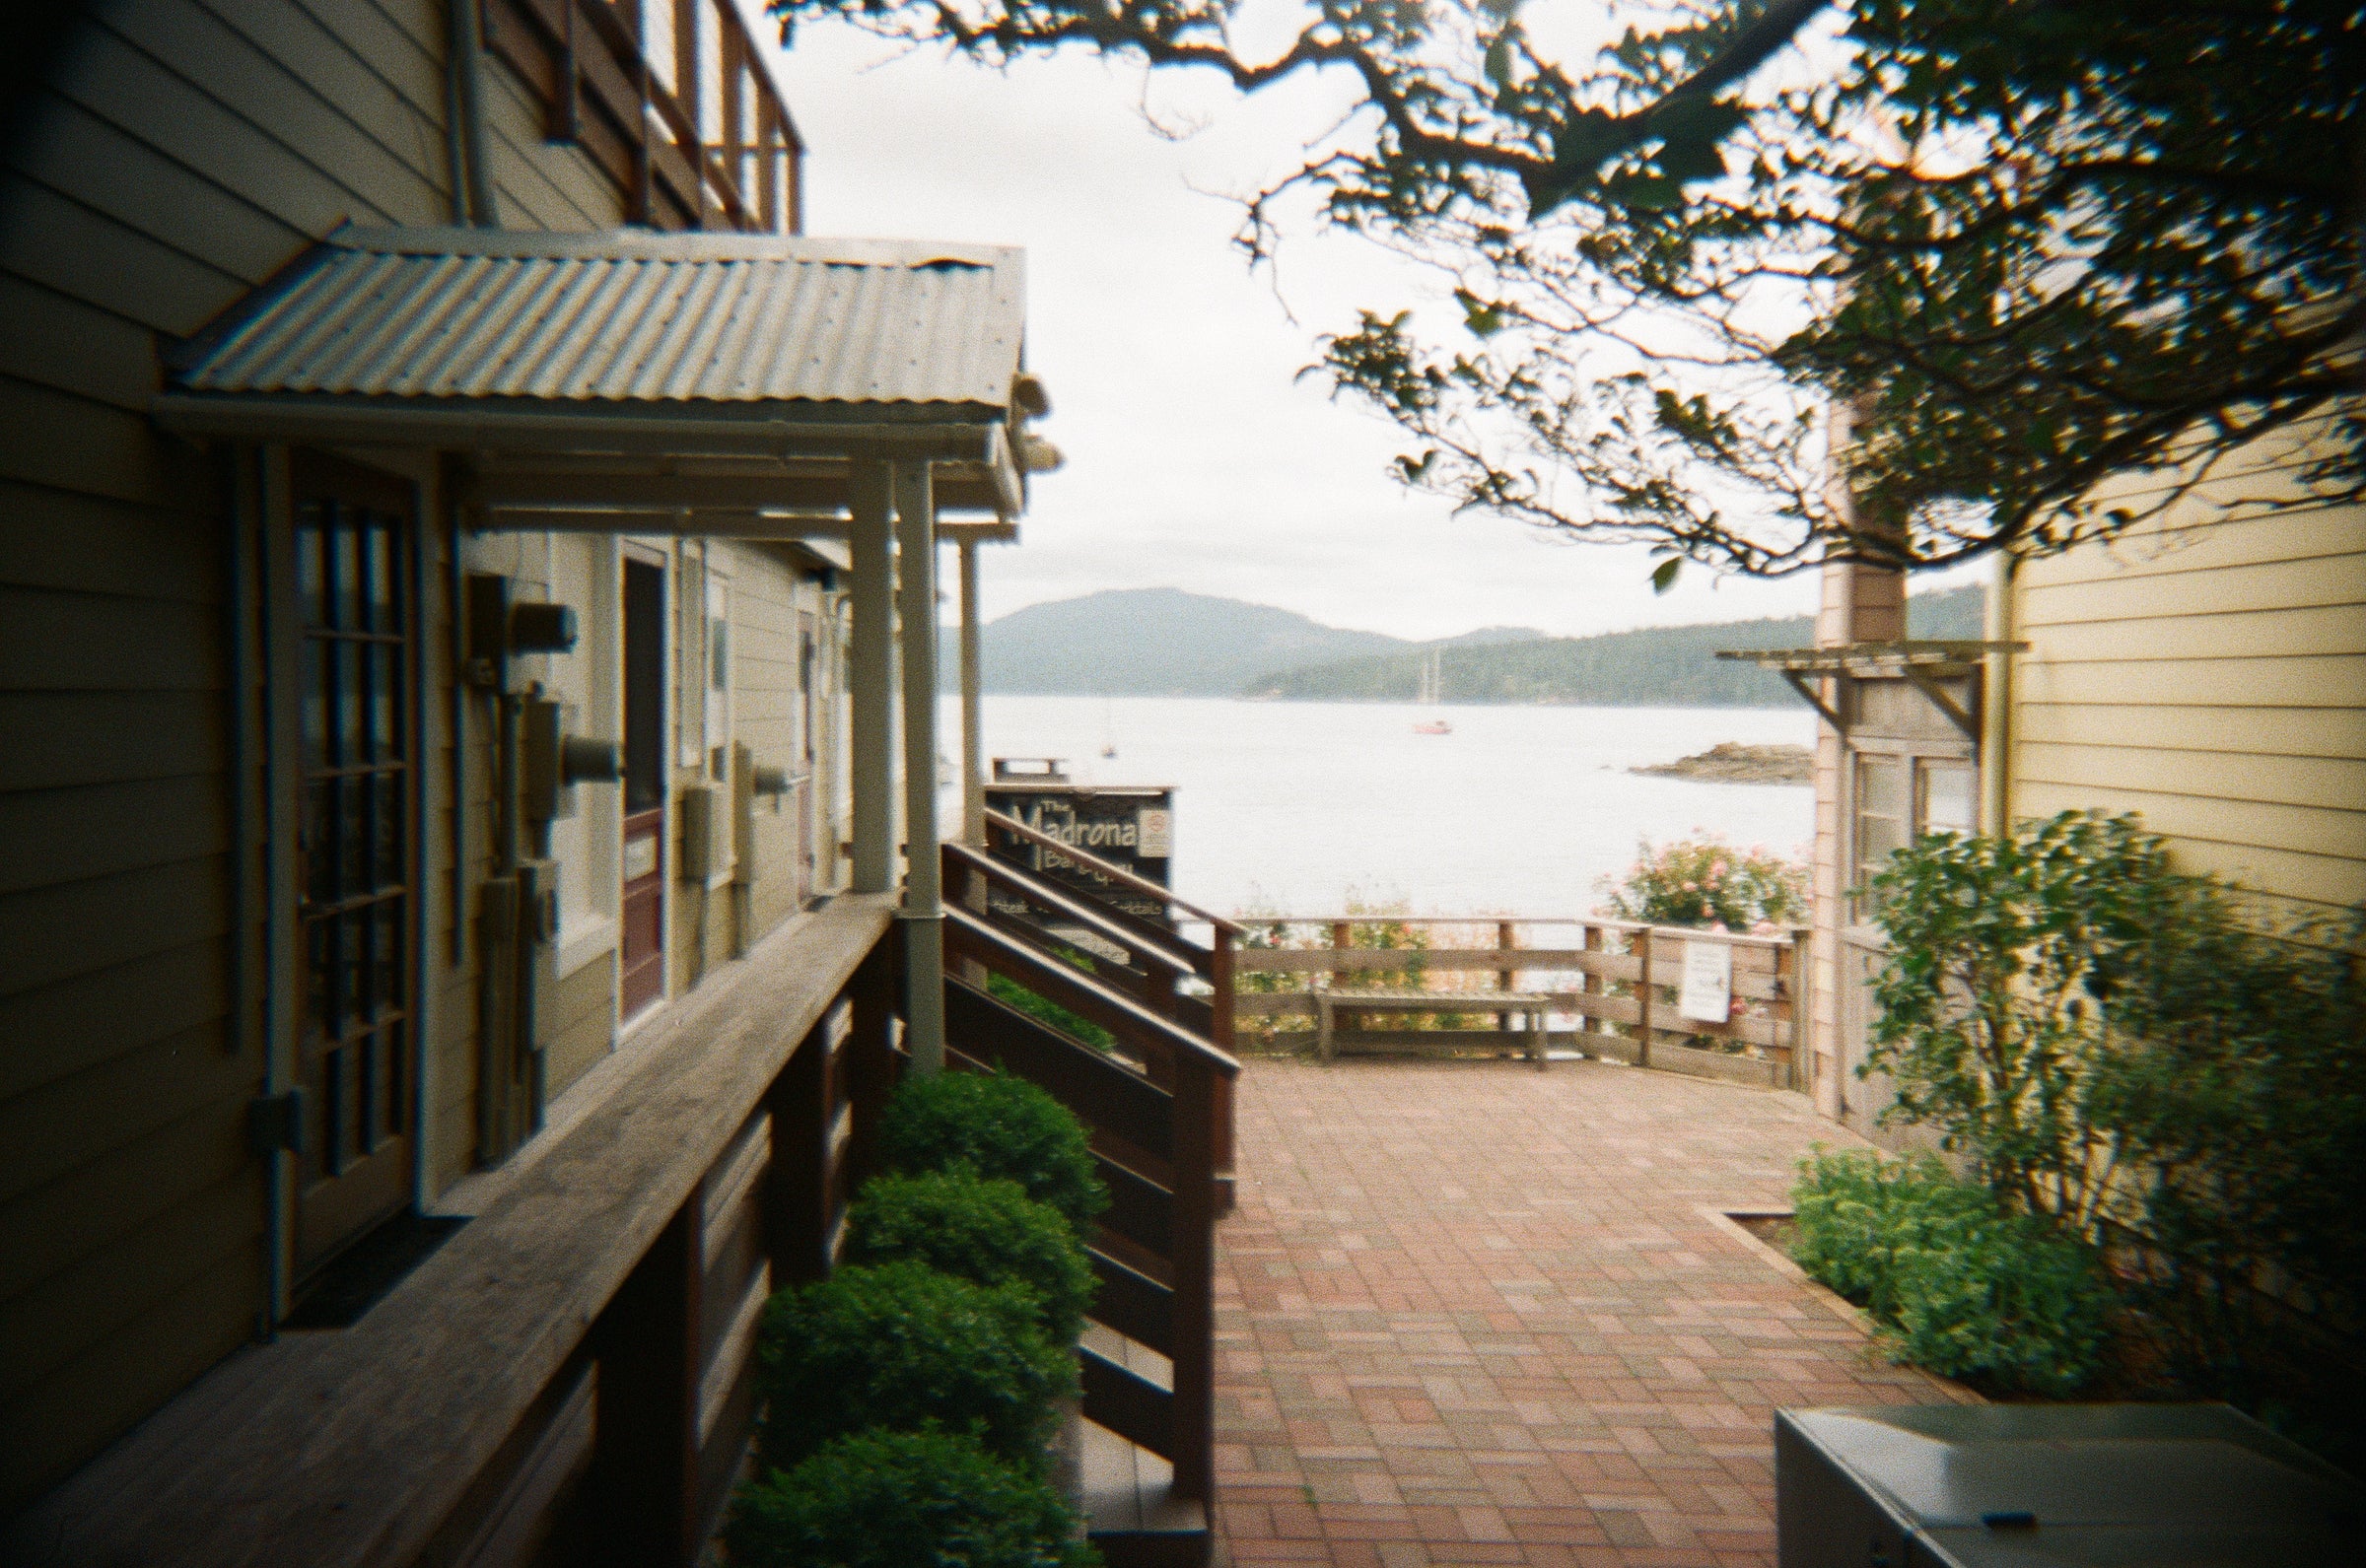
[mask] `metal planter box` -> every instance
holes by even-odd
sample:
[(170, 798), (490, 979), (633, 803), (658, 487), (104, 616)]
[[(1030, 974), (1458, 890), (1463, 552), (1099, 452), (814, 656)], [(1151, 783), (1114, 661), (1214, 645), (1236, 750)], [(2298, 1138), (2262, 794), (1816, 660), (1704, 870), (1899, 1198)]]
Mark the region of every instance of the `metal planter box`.
[(2048, 1568), (2057, 1565), (2114, 1565), (2119, 1568), (2286, 1568), (2366, 1560), (2366, 1495), (2349, 1477), (2225, 1404), (1942, 1406), (1778, 1410), (1774, 1431), (1779, 1556), (1782, 1568)]

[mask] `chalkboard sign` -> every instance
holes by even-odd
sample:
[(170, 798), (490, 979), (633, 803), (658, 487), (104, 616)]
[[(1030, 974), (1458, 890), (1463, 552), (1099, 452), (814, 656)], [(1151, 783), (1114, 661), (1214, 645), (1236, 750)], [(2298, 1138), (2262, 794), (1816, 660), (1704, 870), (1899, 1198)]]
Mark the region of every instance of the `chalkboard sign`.
[[(1013, 818), (1035, 831), (1159, 886), (1170, 887), (1173, 851), (1173, 787), (1154, 785), (1082, 785), (1069, 782), (1052, 758), (1036, 771), (1022, 770), (1013, 759), (998, 759), (985, 794), (987, 808)], [(1022, 842), (1005, 851), (1046, 880), (1079, 890), (1142, 919), (1165, 923), (1168, 912), (1161, 900), (1125, 889), (1108, 878), (1044, 846)]]

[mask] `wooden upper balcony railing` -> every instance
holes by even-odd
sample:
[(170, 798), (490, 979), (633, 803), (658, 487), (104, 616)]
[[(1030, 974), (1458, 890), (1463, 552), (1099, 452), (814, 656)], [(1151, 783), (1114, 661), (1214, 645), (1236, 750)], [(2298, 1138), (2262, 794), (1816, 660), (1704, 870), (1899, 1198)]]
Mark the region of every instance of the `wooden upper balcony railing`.
[[(1610, 1059), (1777, 1087), (1803, 1087), (1804, 951), (1801, 932), (1732, 933), (1603, 919), (1399, 916), (1366, 914), (1278, 917), (1256, 921), (1235, 961), (1242, 989), (1233, 1005), (1239, 1019), (1314, 1019), (1316, 988), (1360, 989), (1384, 978), (1390, 989), (1428, 990), (1464, 1003), (1459, 1012), (1486, 1017), (1491, 991), (1551, 995), (1553, 1013), (1570, 1022), (1550, 1032), (1551, 1046)], [(1711, 942), (1730, 950), (1732, 1011), (1723, 1022), (1681, 1017), (1678, 1007), (1687, 945)], [(1492, 1029), (1412, 1028), (1368, 1029), (1336, 1037), (1342, 1050), (1518, 1049), (1499, 1018)], [(1402, 938), (1417, 932), (1424, 945), (1375, 946), (1382, 927)], [(1474, 930), (1477, 938), (1440, 939), (1440, 933)]]
[(549, 139), (579, 146), (622, 195), (628, 221), (667, 231), (720, 229), (789, 235), (801, 232), (800, 140), (733, 0), (483, 0), (484, 40), (527, 85), (542, 104)]

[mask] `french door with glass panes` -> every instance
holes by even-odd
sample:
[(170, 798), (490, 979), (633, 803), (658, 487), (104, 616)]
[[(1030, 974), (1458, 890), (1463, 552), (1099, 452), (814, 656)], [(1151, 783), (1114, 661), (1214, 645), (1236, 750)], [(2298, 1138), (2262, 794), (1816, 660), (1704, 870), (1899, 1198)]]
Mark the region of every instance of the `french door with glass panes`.
[(417, 609), (410, 558), (413, 501), (408, 483), (356, 466), (306, 453), (294, 465), (294, 537), (302, 647), (302, 794), (296, 861), (300, 964), (297, 1063), (308, 1125), (300, 1164), (295, 1258), (299, 1278), (406, 1203), (409, 1189), (415, 1024), (413, 927), (416, 848), (411, 830), (416, 773), (410, 681)]
[(1852, 823), (1857, 920), (1870, 920), (1874, 903), (1864, 890), (1872, 877), (1885, 869), (1892, 854), (1925, 833), (1978, 831), (1977, 771), (1967, 747), (1941, 756), (1905, 748), (1878, 751), (1860, 745), (1853, 753), (1854, 796)]

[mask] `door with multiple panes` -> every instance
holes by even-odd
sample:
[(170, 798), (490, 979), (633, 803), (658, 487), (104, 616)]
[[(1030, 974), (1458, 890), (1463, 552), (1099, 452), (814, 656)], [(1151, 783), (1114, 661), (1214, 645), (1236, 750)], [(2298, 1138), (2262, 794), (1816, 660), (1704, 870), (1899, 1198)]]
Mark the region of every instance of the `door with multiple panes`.
[(299, 1278), (405, 1204), (410, 1194), (414, 1050), (415, 737), (411, 686), (418, 604), (410, 552), (415, 496), (407, 482), (353, 465), (305, 453), (293, 467), (295, 578), (302, 648), (300, 808), (296, 858), (298, 942), (297, 1070), (307, 1123), (299, 1166), (294, 1252)]

